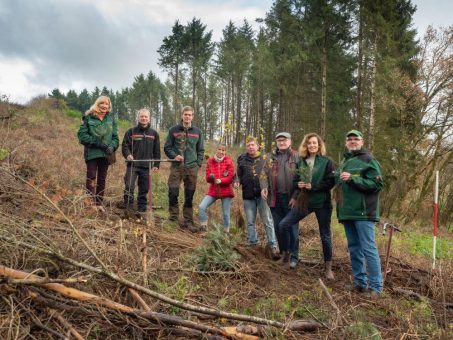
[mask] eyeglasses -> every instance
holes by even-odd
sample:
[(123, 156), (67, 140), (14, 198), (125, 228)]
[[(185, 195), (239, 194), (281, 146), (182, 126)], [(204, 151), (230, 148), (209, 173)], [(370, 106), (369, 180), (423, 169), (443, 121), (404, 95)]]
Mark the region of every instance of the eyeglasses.
[(345, 140), (350, 141), (359, 141), (363, 139), (359, 137), (358, 137), (349, 137)]

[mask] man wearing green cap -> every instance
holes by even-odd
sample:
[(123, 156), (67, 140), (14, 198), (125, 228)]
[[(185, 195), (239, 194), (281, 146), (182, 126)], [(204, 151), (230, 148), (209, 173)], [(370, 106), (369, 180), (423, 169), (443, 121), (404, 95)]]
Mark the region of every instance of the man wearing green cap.
[(346, 135), (346, 146), (347, 150), (341, 163), (339, 170), (336, 174), (336, 181), (338, 185), (337, 216), (340, 223), (344, 224), (351, 261), (352, 272), (354, 277), (353, 290), (357, 292), (369, 292), (371, 297), (378, 297), (382, 291), (382, 282), (381, 265), (378, 250), (375, 243), (374, 224), (379, 221), (379, 192), (384, 185), (381, 173), (380, 164), (364, 147), (363, 134), (357, 130), (351, 130)]

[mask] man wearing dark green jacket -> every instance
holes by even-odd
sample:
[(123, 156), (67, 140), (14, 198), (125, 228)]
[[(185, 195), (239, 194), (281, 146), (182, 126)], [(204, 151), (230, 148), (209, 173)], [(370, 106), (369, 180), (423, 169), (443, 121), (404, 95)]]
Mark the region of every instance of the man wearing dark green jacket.
[(187, 228), (192, 231), (196, 231), (193, 218), (193, 198), (196, 187), (198, 171), (201, 167), (204, 154), (204, 140), (201, 130), (192, 123), (194, 116), (193, 107), (187, 106), (182, 109), (182, 122), (170, 128), (164, 148), (164, 152), (169, 159), (173, 159), (177, 161), (172, 163), (168, 180), (169, 194), (169, 208), (170, 220), (174, 221), (178, 221), (179, 212), (178, 199), (180, 182), (184, 181), (184, 203), (183, 214), (184, 222), (183, 227)]
[(336, 174), (336, 182), (338, 186), (339, 195), (337, 205), (337, 216), (340, 223), (344, 224), (351, 261), (352, 272), (354, 277), (353, 290), (360, 292), (368, 291), (372, 297), (378, 297), (382, 291), (382, 282), (381, 265), (378, 250), (375, 243), (375, 233), (374, 226), (379, 220), (379, 192), (383, 186), (383, 182), (380, 165), (367, 150), (363, 148), (363, 136), (361, 132), (356, 130), (350, 130), (346, 136), (346, 147), (348, 151), (340, 165), (340, 169)]

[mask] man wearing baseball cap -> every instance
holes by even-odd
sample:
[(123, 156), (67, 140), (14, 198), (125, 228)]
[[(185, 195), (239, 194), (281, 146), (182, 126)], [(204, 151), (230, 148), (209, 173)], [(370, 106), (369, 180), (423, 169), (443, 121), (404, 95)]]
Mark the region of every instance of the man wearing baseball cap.
[[(263, 171), (263, 175), (260, 179), (261, 193), (262, 198), (267, 201), (271, 211), (274, 223), (274, 227), (280, 251), (282, 248), (282, 239), (279, 227), (280, 221), (288, 214), (291, 209), (289, 202), (294, 191), (293, 178), (296, 171), (296, 166), (299, 160), (299, 156), (297, 152), (291, 148), (291, 134), (287, 132), (281, 132), (276, 134), (276, 149), (267, 155), (265, 171)], [(283, 263), (290, 265), (290, 268), (295, 268), (298, 262), (299, 244), (299, 225), (297, 223), (291, 226), (290, 235), (290, 248), (291, 254), (286, 254), (286, 258), (282, 259)]]
[(347, 151), (336, 175), (336, 183), (338, 184), (337, 215), (339, 222), (344, 225), (350, 255), (353, 278), (353, 290), (360, 293), (367, 293), (374, 299), (382, 293), (382, 282), (381, 265), (378, 250), (375, 243), (375, 223), (379, 221), (379, 192), (384, 184), (379, 163), (364, 147), (363, 134), (357, 130), (350, 130), (346, 135), (346, 145)]

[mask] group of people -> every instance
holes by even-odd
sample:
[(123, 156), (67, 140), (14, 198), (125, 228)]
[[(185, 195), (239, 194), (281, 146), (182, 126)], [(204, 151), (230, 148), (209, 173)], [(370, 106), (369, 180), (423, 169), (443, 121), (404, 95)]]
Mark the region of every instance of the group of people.
[[(268, 154), (262, 154), (257, 138), (251, 136), (246, 139), (245, 152), (238, 157), (236, 167), (231, 157), (227, 155), (226, 144), (218, 144), (215, 154), (207, 160), (205, 178), (209, 185), (208, 191), (199, 205), (199, 227), (194, 223), (193, 202), (199, 170), (202, 165), (204, 154), (204, 138), (201, 130), (193, 124), (194, 109), (186, 105), (182, 110), (182, 122), (170, 128), (163, 150), (171, 163), (168, 182), (169, 216), (170, 221), (179, 221), (179, 187), (184, 182), (183, 227), (193, 231), (206, 231), (208, 224), (207, 210), (217, 199), (221, 200), (224, 231), (230, 232), (230, 211), (235, 188), (242, 188), (243, 206), (246, 218), (248, 244), (253, 247), (259, 244), (256, 226), (256, 217), (259, 213), (266, 234), (267, 246), (271, 249), (274, 260), (293, 268), (297, 267), (299, 252), (299, 222), (313, 212), (318, 222), (325, 266), (325, 277), (333, 280), (331, 224), (332, 204), (331, 194), (332, 188), (336, 197), (337, 218), (344, 226), (350, 255), (353, 278), (352, 291), (379, 296), (382, 290), (382, 280), (380, 260), (374, 237), (374, 225), (379, 219), (379, 191), (384, 186), (379, 163), (364, 147), (363, 134), (357, 130), (347, 131), (345, 143), (347, 151), (337, 170), (331, 159), (326, 156), (326, 147), (322, 138), (314, 132), (305, 135), (297, 151), (292, 148), (292, 138), (290, 133), (282, 132), (275, 135), (276, 149)], [(117, 123), (111, 116), (111, 100), (101, 95), (86, 113), (78, 133), (79, 142), (85, 146), (85, 160), (87, 165), (86, 188), (93, 206), (102, 207), (109, 156), (113, 154), (119, 145)], [(150, 111), (142, 108), (137, 114), (137, 125), (126, 132), (122, 142), (122, 153), (127, 162), (124, 197), (121, 207), (133, 209), (134, 203), (134, 185), (138, 182), (137, 209), (140, 214), (146, 212), (149, 187), (149, 171), (158, 171), (161, 159), (159, 135), (150, 125)]]

